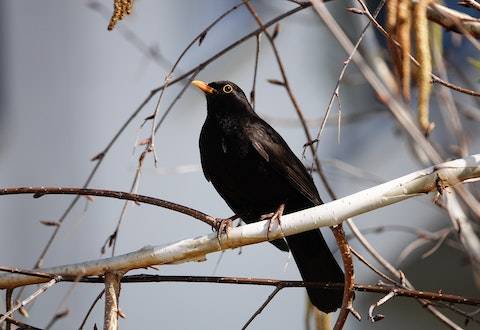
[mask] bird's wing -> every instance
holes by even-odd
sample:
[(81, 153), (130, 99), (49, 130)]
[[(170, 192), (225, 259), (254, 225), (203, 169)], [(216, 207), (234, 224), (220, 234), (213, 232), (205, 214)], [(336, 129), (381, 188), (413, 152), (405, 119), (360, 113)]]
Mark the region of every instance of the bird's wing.
[(260, 156), (267, 161), (276, 172), (282, 177), (286, 178), (291, 185), (306, 198), (316, 205), (321, 204), (322, 202), (312, 178), (300, 160), (295, 155), (280, 135), (269, 125), (259, 118), (246, 127), (248, 137), (249, 137), (253, 147)]

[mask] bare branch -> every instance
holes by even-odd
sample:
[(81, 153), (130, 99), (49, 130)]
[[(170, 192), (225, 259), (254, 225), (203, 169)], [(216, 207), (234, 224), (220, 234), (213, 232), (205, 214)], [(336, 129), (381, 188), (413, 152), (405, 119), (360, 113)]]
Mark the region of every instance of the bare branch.
[(148, 196), (117, 191), (99, 189), (79, 188), (57, 187), (17, 187), (15, 188), (4, 188), (0, 189), (0, 195), (33, 194), (33, 198), (39, 198), (45, 195), (76, 195), (93, 196), (106, 197), (132, 201), (139, 203), (143, 203), (157, 206), (185, 214), (202, 221), (214, 227), (216, 224), (216, 220), (212, 217), (206, 214), (188, 207), (164, 200)]
[[(80, 330), (84, 330), (83, 329), (89, 316), (93, 310), (98, 301), (101, 299), (105, 292), (104, 288), (97, 296), (92, 303), (89, 308), (83, 319), (81, 324), (78, 329)], [(105, 282), (102, 278), (102, 282), (104, 283)], [(123, 281), (123, 278), (122, 279)]]
[(251, 323), (264, 309), (268, 304), (283, 287), (284, 286), (278, 285), (275, 289), (267, 298), (264, 302), (255, 312), (249, 319), (242, 328), (242, 330), (245, 330)]
[[(445, 163), (406, 175), (402, 177), (337, 200), (305, 210), (289, 214), (282, 217), (282, 223), (273, 225), (269, 230), (269, 220), (233, 228), (229, 231), (228, 236), (224, 234), (219, 236), (215, 233), (191, 239), (184, 240), (165, 246), (146, 247), (137, 251), (115, 257), (89, 261), (81, 263), (43, 269), (42, 272), (74, 277), (103, 274), (107, 271), (128, 270), (163, 264), (168, 264), (198, 260), (202, 260), (210, 253), (265, 241), (276, 239), (325, 226), (334, 226), (351, 217), (413, 197), (426, 194), (432, 191), (437, 191), (436, 180), (441, 177), (444, 186), (451, 186), (465, 180), (480, 176), (480, 155), (473, 155), (466, 158)], [(25, 285), (45, 282), (46, 278), (17, 274), (0, 275), (0, 288), (10, 288)]]
[(372, 322), (376, 322), (383, 319), (385, 315), (379, 314), (372, 315), (375, 308), (380, 306), (385, 303), (396, 295), (394, 291), (391, 291), (381, 299), (374, 304), (372, 304), (369, 308), (369, 318)]

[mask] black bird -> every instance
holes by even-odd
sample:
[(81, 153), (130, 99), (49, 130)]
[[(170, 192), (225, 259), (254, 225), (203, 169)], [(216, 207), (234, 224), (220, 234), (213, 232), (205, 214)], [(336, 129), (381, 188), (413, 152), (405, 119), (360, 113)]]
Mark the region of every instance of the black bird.
[[(191, 83), (205, 93), (207, 101), (207, 116), (200, 135), (199, 143), (202, 167), (206, 179), (210, 181), (235, 214), (247, 223), (259, 221), (263, 215), (278, 211), (287, 214), (318, 205), (323, 203), (311, 177), (301, 162), (295, 155), (281, 136), (254, 112), (243, 91), (234, 82), (222, 81), (208, 83), (196, 80)], [(271, 242), (282, 251), (291, 251), (304, 281), (344, 283), (344, 274), (331, 253), (319, 229), (286, 237), (286, 245), (283, 239)], [(313, 305), (323, 312), (332, 312), (341, 306), (343, 293), (341, 289), (329, 289), (307, 288), (307, 292)]]

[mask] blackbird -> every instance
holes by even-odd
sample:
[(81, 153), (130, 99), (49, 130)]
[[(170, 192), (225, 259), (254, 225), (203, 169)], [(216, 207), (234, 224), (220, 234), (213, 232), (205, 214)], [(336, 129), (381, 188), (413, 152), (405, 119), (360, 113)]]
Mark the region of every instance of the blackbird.
[[(207, 83), (196, 80), (191, 83), (205, 93), (207, 102), (207, 116), (200, 135), (199, 144), (202, 168), (206, 179), (211, 182), (217, 191), (237, 216), (247, 223), (259, 221), (264, 214), (274, 213), (278, 221), (282, 211), (286, 214), (319, 205), (323, 203), (311, 177), (300, 160), (295, 155), (281, 136), (254, 112), (243, 91), (234, 83), (227, 81)], [(329, 249), (319, 229), (317, 229), (286, 237), (286, 244), (284, 239), (271, 241), (279, 249), (285, 251), (290, 250), (304, 281), (344, 283), (344, 274)], [(332, 312), (341, 306), (343, 294), (342, 289), (307, 288), (307, 292), (313, 305), (323, 312)]]

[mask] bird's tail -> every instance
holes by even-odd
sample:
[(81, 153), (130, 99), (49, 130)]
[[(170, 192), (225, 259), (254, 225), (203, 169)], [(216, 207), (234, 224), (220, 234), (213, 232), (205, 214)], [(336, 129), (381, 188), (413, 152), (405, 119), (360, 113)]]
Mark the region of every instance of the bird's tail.
[[(306, 232), (286, 237), (287, 241), (303, 280), (307, 282), (319, 282), (344, 283), (344, 273), (334, 258), (319, 229)], [(330, 313), (341, 307), (343, 295), (343, 288), (333, 289), (307, 288), (307, 292), (312, 304), (325, 313)]]

